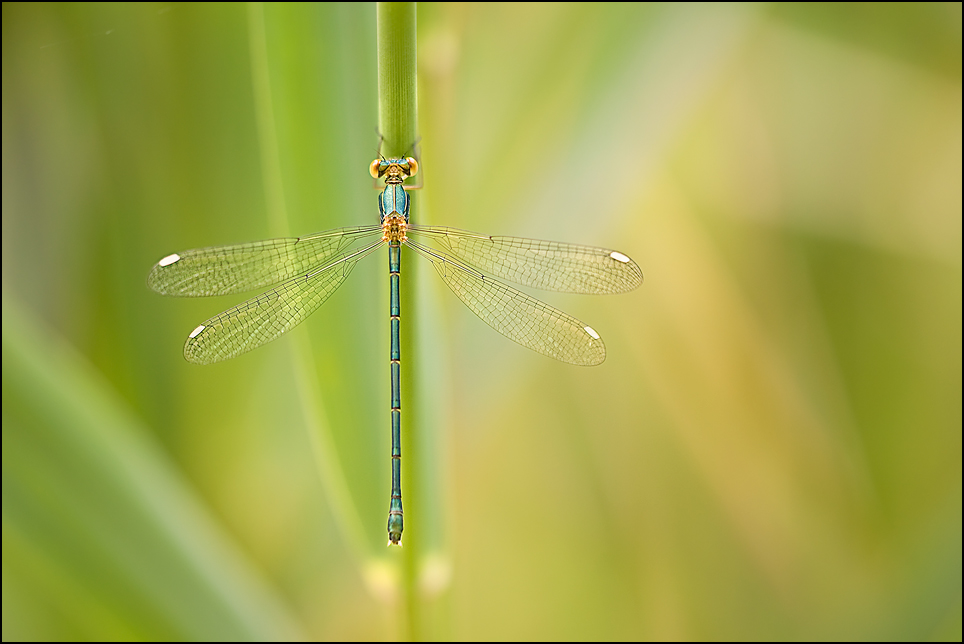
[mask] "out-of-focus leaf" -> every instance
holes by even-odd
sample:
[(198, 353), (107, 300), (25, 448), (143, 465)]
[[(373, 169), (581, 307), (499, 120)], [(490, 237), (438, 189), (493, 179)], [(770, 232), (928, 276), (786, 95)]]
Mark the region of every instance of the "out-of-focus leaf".
[(3, 639), (259, 639), (291, 638), (299, 631), (283, 604), (235, 544), (211, 519), (211, 514), (112, 389), (88, 363), (5, 295), (3, 301), (3, 428), (2, 433)]
[(960, 3), (929, 2), (925, 3), (907, 2), (881, 3), (841, 2), (822, 2), (818, 3), (774, 3), (771, 10), (774, 16), (796, 25), (860, 47), (865, 47), (948, 76), (961, 78), (962, 13)]

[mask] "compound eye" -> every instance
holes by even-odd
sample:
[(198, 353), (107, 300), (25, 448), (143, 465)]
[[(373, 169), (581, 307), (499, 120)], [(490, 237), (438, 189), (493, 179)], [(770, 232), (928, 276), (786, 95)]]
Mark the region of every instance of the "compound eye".
[(412, 157), (407, 157), (406, 162), (409, 167), (408, 176), (413, 176), (417, 173), (418, 169), (418, 163), (416, 159)]
[(379, 170), (381, 162), (378, 158), (370, 164), (370, 173), (373, 178), (377, 179), (379, 176)]

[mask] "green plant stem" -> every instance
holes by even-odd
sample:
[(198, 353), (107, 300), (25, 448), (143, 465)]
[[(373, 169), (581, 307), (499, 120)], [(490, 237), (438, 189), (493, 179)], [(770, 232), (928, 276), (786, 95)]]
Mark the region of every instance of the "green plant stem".
[(377, 47), (379, 114), (379, 131), (383, 137), (382, 154), (388, 157), (400, 157), (411, 153), (417, 134), (416, 19), (415, 2), (378, 2), (377, 7)]
[[(399, 157), (413, 154), (417, 136), (416, 15), (415, 2), (378, 2), (377, 7), (377, 47), (379, 114), (379, 130), (383, 138), (381, 152), (387, 157)], [(415, 398), (411, 393), (416, 386), (413, 362), (417, 320), (415, 316), (415, 262), (407, 263), (403, 260), (403, 278), (400, 283), (403, 332), (401, 349), (402, 426), (402, 485), (407, 529), (403, 541), (401, 580), (401, 607), (404, 638), (413, 641), (421, 640), (421, 609), (417, 587), (417, 564), (419, 552), (418, 490), (416, 484), (417, 452), (411, 439), (417, 418), (417, 410), (412, 409)], [(412, 218), (416, 217), (416, 199), (412, 198)]]

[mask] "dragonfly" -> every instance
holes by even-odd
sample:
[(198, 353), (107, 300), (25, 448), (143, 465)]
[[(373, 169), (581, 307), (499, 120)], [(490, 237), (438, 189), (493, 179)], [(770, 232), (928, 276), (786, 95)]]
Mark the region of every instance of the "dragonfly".
[(187, 361), (199, 364), (211, 364), (239, 356), (280, 337), (306, 319), (344, 283), (355, 265), (384, 245), (388, 246), (390, 293), (391, 460), (392, 474), (388, 525), (389, 545), (401, 545), (403, 522), (401, 483), (400, 302), (401, 246), (430, 262), (457, 297), (490, 327), (524, 347), (563, 362), (587, 367), (604, 362), (607, 350), (599, 333), (579, 320), (500, 281), (552, 291), (589, 294), (611, 294), (632, 291), (642, 283), (643, 274), (635, 262), (619, 251), (589, 246), (515, 237), (484, 235), (447, 227), (419, 225), (410, 221), (411, 200), (405, 180), (416, 175), (420, 165), (414, 157), (386, 158), (380, 156), (369, 165), (372, 178), (385, 184), (378, 196), (379, 224), (335, 229), (301, 237), (275, 239), (189, 250), (165, 256), (150, 270), (148, 285), (162, 295), (189, 297), (229, 295), (270, 287), (266, 291), (203, 322), (190, 333), (182, 350)]

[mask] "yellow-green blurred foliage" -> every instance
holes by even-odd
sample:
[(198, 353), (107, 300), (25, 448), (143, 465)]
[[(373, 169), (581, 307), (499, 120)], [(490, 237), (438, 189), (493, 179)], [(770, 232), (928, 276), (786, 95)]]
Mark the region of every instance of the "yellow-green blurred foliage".
[[(415, 217), (430, 224), (618, 248), (638, 261), (647, 278), (636, 293), (606, 297), (536, 294), (600, 330), (610, 357), (597, 369), (559, 364), (513, 344), (474, 318), (411, 253), (403, 260), (403, 279), (419, 285), (417, 310), (402, 312), (416, 338), (415, 377), (405, 384), (406, 547), (414, 548), (418, 589), (407, 614), (400, 609), (404, 559), (384, 546), (389, 487), (387, 266), (382, 253), (358, 266), (345, 287), (291, 336), (228, 363), (198, 368), (181, 359), (182, 341), (197, 323), (243, 299), (173, 300), (149, 292), (144, 279), (156, 259), (174, 251), (275, 235), (266, 193), (272, 163), (279, 163), (286, 225), (293, 235), (378, 221), (367, 167), (376, 149), (375, 9), (372, 5), (266, 6), (261, 41), (246, 5), (2, 5), (3, 639), (395, 638), (407, 633), (438, 638), (961, 639), (961, 403), (962, 149), (960, 5), (423, 5), (419, 7), (419, 111), (424, 182)], [(268, 96), (252, 80), (252, 54), (268, 68)], [(274, 139), (259, 124), (259, 99), (270, 105)]]

